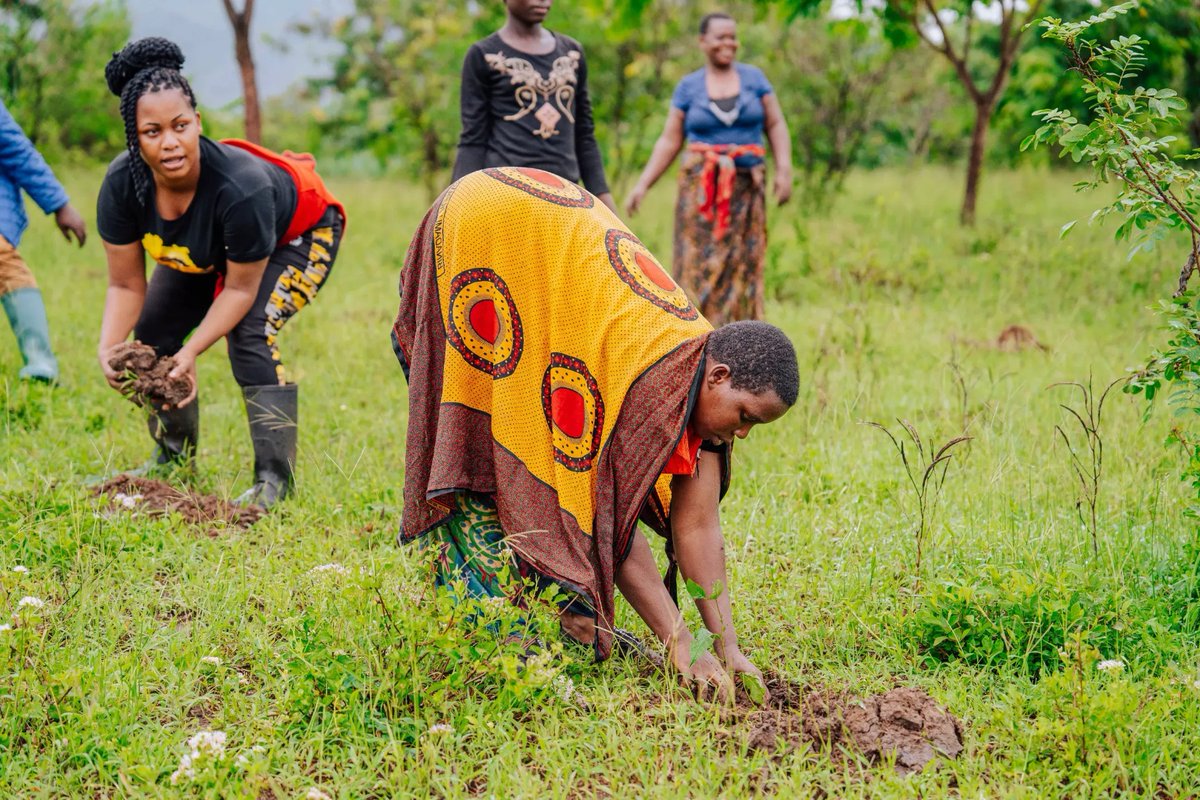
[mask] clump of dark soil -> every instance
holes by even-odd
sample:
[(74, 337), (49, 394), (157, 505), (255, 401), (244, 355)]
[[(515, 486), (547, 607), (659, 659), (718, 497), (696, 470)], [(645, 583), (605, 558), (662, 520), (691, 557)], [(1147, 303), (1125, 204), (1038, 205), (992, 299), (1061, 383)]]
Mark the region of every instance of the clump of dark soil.
[(138, 341), (120, 343), (113, 350), (108, 363), (113, 370), (127, 376), (124, 392), (142, 399), (154, 408), (175, 407), (192, 393), (191, 381), (185, 378), (170, 378), (169, 373), (176, 365), (173, 357), (157, 357), (153, 348)]
[(896, 770), (902, 774), (918, 771), (937, 757), (954, 758), (963, 750), (961, 724), (922, 690), (914, 687), (900, 687), (879, 695), (861, 698), (824, 689), (801, 686), (777, 675), (768, 674), (766, 683), (772, 698), (762, 707), (755, 705), (739, 690), (737, 714), (748, 726), (744, 739), (748, 748), (772, 753), (800, 748), (816, 747), (847, 755), (859, 754), (874, 764), (894, 759)]
[(1046, 352), (1050, 350), (1048, 346), (1039, 341), (1030, 329), (1022, 325), (1012, 324), (1003, 329), (997, 337), (995, 345), (998, 349), (1008, 351), (1019, 351), (1029, 349), (1036, 349)]
[(264, 515), (264, 510), (256, 506), (243, 507), (228, 502), (215, 496), (182, 491), (162, 481), (121, 474), (92, 489), (93, 495), (106, 497), (110, 507), (117, 510), (126, 509), (133, 512), (159, 516), (176, 513), (189, 523), (208, 525), (220, 525), (243, 528), (248, 527)]

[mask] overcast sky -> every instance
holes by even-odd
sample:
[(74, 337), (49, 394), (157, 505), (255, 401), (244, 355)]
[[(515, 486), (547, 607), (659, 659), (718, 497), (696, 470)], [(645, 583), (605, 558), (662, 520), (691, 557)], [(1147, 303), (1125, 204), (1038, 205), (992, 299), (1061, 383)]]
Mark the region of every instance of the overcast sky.
[[(127, 0), (133, 38), (154, 35), (167, 37), (180, 45), (186, 57), (184, 70), (202, 104), (219, 106), (240, 98), (241, 88), (234, 52), (232, 31), (221, 0)], [(328, 73), (329, 48), (288, 32), (290, 24), (318, 16), (333, 17), (349, 11), (352, 0), (256, 0), (251, 33), (260, 94), (264, 98), (281, 93), (303, 78)], [(268, 43), (264, 39), (280, 40), (290, 44), (287, 53)], [(243, 0), (234, 0), (235, 7), (241, 8)]]

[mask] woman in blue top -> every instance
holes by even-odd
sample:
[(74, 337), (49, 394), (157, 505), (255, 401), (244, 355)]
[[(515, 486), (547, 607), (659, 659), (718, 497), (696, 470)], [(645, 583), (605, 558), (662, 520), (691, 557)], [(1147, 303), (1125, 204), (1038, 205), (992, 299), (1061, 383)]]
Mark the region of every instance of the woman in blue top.
[(738, 319), (760, 319), (763, 315), (763, 264), (766, 241), (764, 159), (764, 132), (775, 162), (774, 193), (779, 205), (790, 199), (792, 182), (789, 130), (772, 87), (760, 69), (735, 61), (739, 44), (734, 19), (725, 13), (712, 13), (701, 19), (699, 43), (708, 60), (704, 67), (684, 77), (676, 87), (666, 124), (638, 181), (625, 204), (628, 215), (635, 215), (646, 193), (683, 150), (685, 133), (688, 147), (679, 174), (679, 191), (676, 209), (673, 262), (674, 275), (706, 318), (715, 326)]

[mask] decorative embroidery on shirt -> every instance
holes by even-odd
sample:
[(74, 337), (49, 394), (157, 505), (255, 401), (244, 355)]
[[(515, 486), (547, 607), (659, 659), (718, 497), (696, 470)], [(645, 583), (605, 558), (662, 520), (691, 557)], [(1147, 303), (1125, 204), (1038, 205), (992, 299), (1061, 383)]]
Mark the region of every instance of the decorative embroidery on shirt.
[(502, 75), (510, 77), (511, 84), (517, 85), (513, 95), (520, 109), (515, 114), (504, 116), (505, 121), (519, 120), (532, 112), (541, 125), (531, 133), (546, 140), (560, 132), (555, 126), (564, 114), (570, 122), (574, 123), (573, 105), (577, 80), (577, 71), (582, 54), (577, 50), (572, 50), (553, 61), (548, 77), (543, 77), (527, 59), (513, 57), (507, 57), (501, 52), (484, 55), (488, 65)]

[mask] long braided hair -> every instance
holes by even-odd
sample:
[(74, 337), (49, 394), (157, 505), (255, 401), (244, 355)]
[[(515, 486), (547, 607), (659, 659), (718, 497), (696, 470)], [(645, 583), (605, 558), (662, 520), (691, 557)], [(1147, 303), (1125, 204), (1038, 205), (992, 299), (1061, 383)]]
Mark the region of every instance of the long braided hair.
[(141, 206), (148, 204), (151, 176), (149, 167), (142, 158), (138, 138), (136, 112), (138, 100), (146, 93), (169, 89), (180, 89), (195, 110), (197, 101), (189, 84), (180, 71), (185, 59), (179, 47), (169, 40), (161, 37), (147, 37), (129, 43), (120, 51), (113, 54), (105, 69), (105, 77), (109, 90), (120, 99), (120, 113), (124, 123), (131, 175), (136, 196)]

